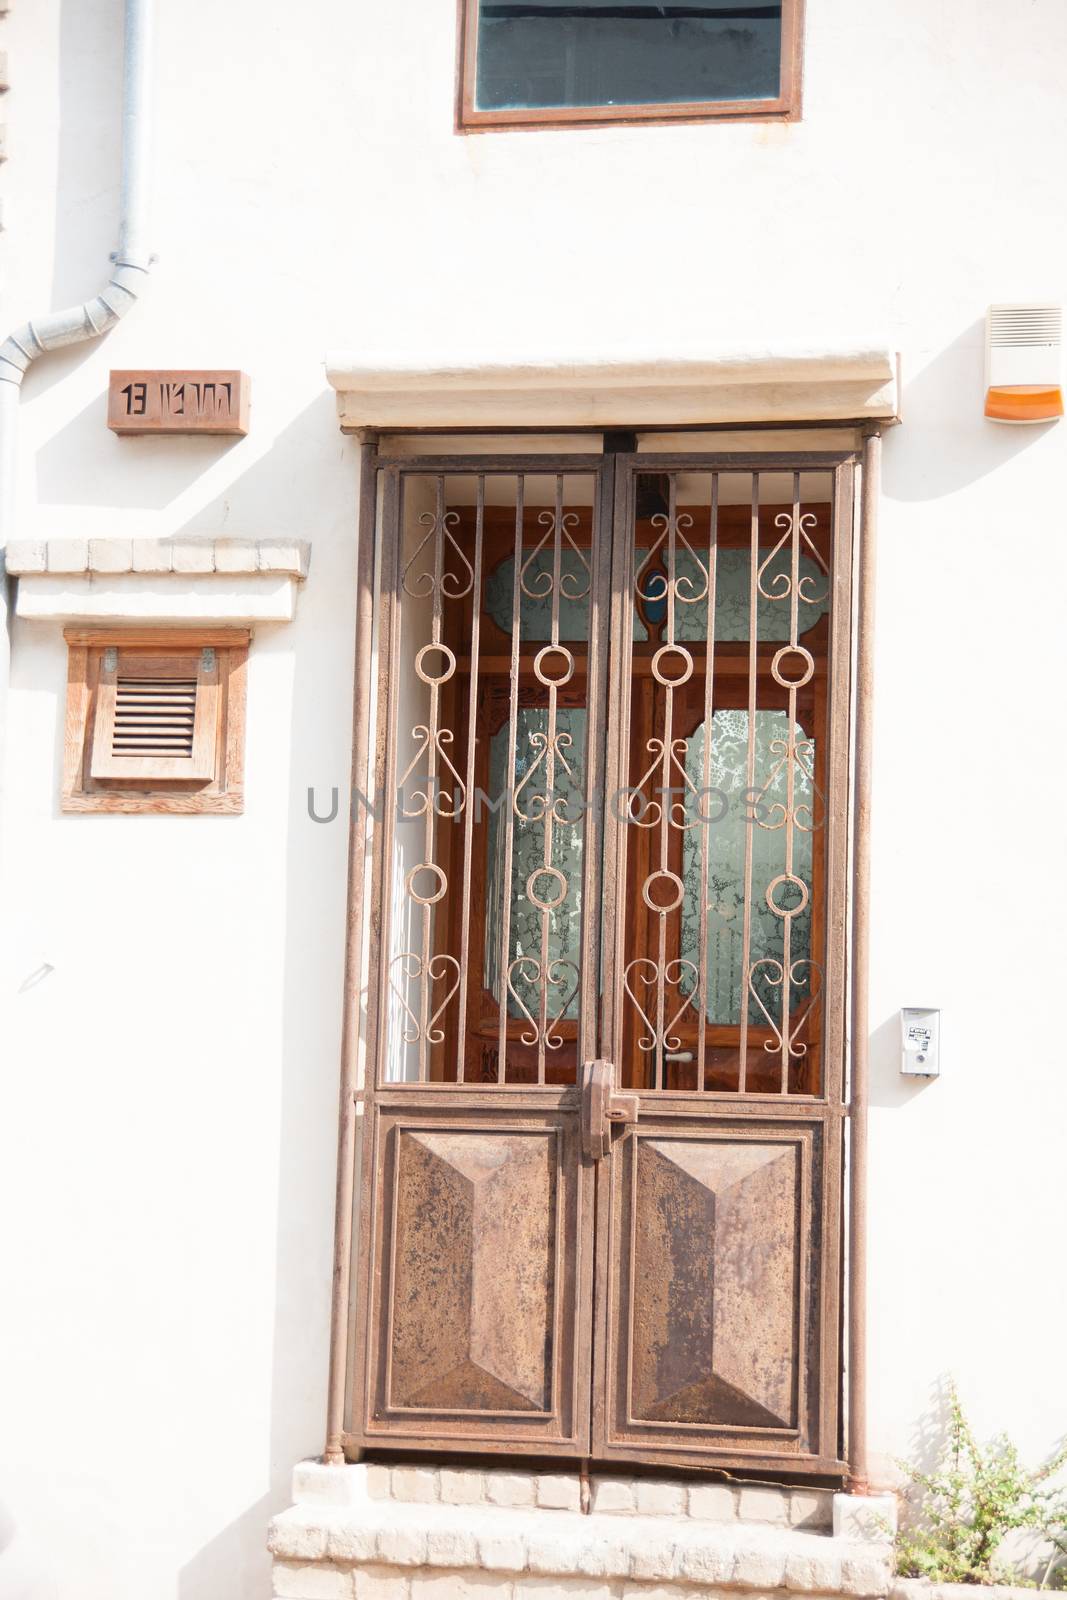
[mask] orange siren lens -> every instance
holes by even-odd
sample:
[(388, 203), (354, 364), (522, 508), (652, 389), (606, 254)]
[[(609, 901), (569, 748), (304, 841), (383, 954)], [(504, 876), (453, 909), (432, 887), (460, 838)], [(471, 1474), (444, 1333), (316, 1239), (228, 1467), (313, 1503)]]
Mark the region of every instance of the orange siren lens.
[(985, 406), (985, 417), (995, 420), (1018, 423), (1031, 423), (1054, 420), (1064, 415), (1063, 395), (1060, 386), (1036, 385), (1001, 385), (988, 388)]

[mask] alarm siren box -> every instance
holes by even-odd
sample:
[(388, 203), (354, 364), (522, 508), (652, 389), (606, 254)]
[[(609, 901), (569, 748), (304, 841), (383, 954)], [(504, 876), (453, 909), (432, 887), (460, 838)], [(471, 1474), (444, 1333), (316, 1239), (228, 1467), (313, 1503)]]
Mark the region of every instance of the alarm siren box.
[(985, 416), (994, 421), (1017, 424), (1042, 423), (1058, 419), (1064, 415), (1061, 366), (1062, 306), (1050, 303), (990, 305), (987, 315)]

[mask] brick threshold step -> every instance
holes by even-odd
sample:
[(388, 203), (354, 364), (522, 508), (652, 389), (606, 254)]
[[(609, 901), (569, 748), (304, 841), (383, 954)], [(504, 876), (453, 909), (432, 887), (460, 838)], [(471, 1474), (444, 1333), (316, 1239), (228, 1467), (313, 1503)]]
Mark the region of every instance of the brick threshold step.
[[(528, 1480), (560, 1479), (554, 1492), (563, 1500), (569, 1475), (483, 1474), (485, 1499), (459, 1501), (398, 1499), (375, 1467), (302, 1464), (294, 1481), (296, 1504), (272, 1522), (269, 1544), (275, 1558), (275, 1595), (283, 1600), (326, 1600), (330, 1597), (462, 1595), (479, 1591), (496, 1596), (567, 1594), (656, 1600), (729, 1591), (769, 1595), (844, 1596), (875, 1600), (888, 1594), (892, 1584), (891, 1501), (861, 1502), (872, 1537), (846, 1537), (784, 1526), (708, 1520), (689, 1511), (688, 1491), (700, 1486), (665, 1485), (687, 1490), (685, 1509), (655, 1513), (573, 1509), (542, 1504), (505, 1505), (490, 1498), (493, 1478), (514, 1479), (513, 1491)], [(883, 1532), (877, 1518), (882, 1511), (887, 1521)]]

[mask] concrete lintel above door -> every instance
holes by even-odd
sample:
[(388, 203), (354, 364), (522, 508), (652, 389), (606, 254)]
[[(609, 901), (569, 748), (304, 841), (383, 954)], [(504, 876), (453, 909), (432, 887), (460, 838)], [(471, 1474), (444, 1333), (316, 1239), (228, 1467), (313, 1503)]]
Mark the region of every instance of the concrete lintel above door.
[(325, 360), (327, 377), (337, 392), (342, 431), (364, 428), (648, 426), (842, 420), (899, 420), (898, 357), (886, 346), (873, 344), (772, 353), (767, 351), (606, 356), (586, 362), (516, 358), (509, 361), (420, 360), (361, 352), (330, 352)]

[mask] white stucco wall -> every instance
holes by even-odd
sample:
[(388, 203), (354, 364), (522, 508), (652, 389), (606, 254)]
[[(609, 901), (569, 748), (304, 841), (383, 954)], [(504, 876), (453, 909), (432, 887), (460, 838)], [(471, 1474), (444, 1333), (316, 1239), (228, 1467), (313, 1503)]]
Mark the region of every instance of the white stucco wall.
[[(304, 793), (348, 782), (356, 447), (339, 435), (321, 363), (327, 346), (470, 359), (532, 349), (575, 361), (613, 349), (811, 346), (879, 333), (903, 352), (905, 426), (887, 437), (880, 565), (874, 893), (871, 1344), (873, 1445), (882, 1457), (910, 1454), (931, 1418), (939, 1379), (953, 1372), (982, 1433), (1005, 1427), (1035, 1456), (1064, 1432), (1062, 1198), (1067, 1077), (1055, 1003), (1067, 952), (1059, 903), (1056, 708), (1066, 564), (1060, 526), (1067, 429), (1000, 429), (981, 420), (982, 318), (990, 300), (1067, 297), (1062, 82), (1067, 16), (1062, 0), (808, 1), (803, 122), (456, 136), (452, 128), (455, 11), (452, 4), (159, 0), (156, 270), (143, 302), (108, 341), (41, 361), (23, 391), (18, 535), (290, 534), (313, 541), (312, 569), (293, 626), (258, 629), (249, 668), (246, 814), (241, 818), (60, 817), (57, 802), (66, 654), (56, 626), (15, 626), (5, 827), (0, 1221), (4, 1234), (0, 1346), (0, 1595), (6, 1600), (252, 1600), (267, 1593), (264, 1529), (295, 1459), (320, 1448), (324, 1395), (344, 893), (345, 826), (311, 823)], [(6, 325), (96, 291), (115, 235), (121, 0), (32, 0), (2, 22), (10, 59), (3, 280)], [(252, 433), (243, 441), (116, 439), (103, 424), (109, 367), (239, 366), (253, 375)], [(943, 1080), (906, 1088), (896, 1072), (896, 1008), (909, 1002), (943, 1008)]]

